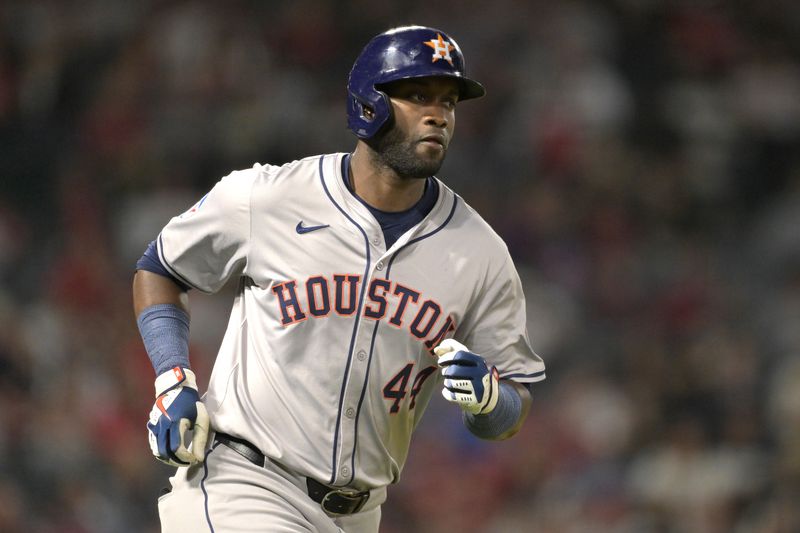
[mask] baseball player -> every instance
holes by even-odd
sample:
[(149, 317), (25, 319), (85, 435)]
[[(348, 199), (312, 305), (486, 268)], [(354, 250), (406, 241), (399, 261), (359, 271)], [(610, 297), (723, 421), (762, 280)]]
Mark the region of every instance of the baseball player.
[[(358, 138), (354, 152), (319, 155), (278, 166), (260, 164), (225, 176), (189, 210), (171, 220), (139, 260), (133, 286), (134, 306), (141, 335), (156, 372), (155, 401), (147, 426), (153, 455), (178, 469), (158, 504), (164, 532), (288, 531), (377, 532), (388, 485), (397, 482), (408, 454), (411, 435), (434, 392), (462, 408), (464, 424), (479, 438), (500, 440), (516, 433), (531, 404), (530, 385), (544, 378), (544, 365), (528, 343), (523, 287), (504, 243), (478, 214), (436, 177), (453, 135), (456, 105), (485, 94), (483, 86), (466, 76), (462, 52), (452, 36), (433, 28), (407, 25), (373, 37), (356, 60), (348, 79), (348, 126)], [(205, 395), (200, 396), (188, 355), (189, 317), (187, 290), (214, 293), (233, 278), (239, 287)]]

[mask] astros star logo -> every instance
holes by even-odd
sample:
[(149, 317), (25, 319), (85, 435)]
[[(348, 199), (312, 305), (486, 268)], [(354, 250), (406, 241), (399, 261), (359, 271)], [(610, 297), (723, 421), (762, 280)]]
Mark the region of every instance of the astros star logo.
[(449, 42), (444, 40), (441, 35), (437, 33), (437, 38), (429, 41), (425, 41), (424, 44), (430, 47), (434, 50), (432, 57), (432, 62), (436, 62), (440, 59), (444, 59), (453, 66), (453, 61), (450, 52), (456, 48)]

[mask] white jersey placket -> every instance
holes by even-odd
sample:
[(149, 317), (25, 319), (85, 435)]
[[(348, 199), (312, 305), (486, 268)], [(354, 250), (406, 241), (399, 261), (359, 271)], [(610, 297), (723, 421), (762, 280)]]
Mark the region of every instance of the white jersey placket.
[[(355, 335), (345, 387), (339, 414), (339, 434), (335, 478), (334, 485), (349, 485), (355, 476), (355, 457), (357, 442), (358, 422), (362, 404), (365, 398), (371, 358), (375, 340), (375, 322), (364, 320), (363, 313), (367, 291), (364, 290), (359, 307), (358, 325)], [(377, 227), (371, 227), (366, 234), (369, 241), (371, 256), (379, 258), (370, 265), (368, 278), (363, 282), (366, 289), (374, 278), (381, 277), (386, 264), (385, 252), (381, 230)]]

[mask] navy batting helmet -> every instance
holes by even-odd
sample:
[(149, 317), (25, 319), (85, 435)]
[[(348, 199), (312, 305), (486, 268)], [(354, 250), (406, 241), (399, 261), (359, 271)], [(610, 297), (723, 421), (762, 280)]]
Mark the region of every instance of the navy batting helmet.
[[(456, 41), (440, 30), (421, 26), (405, 26), (392, 29), (373, 38), (365, 47), (354, 63), (348, 79), (348, 126), (360, 139), (369, 139), (375, 135), (391, 116), (391, 106), (388, 96), (379, 88), (383, 84), (404, 79), (437, 76), (453, 77), (459, 81), (460, 90), (459, 101), (483, 96), (486, 89), (479, 83), (466, 77), (463, 55)], [(364, 107), (369, 108), (373, 113), (365, 114)]]

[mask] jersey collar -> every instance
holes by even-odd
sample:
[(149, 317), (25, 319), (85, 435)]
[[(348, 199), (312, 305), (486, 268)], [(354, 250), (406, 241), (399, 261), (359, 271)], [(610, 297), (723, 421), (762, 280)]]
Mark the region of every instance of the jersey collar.
[[(380, 235), (382, 240), (382, 231), (378, 222), (366, 206), (348, 188), (345, 181), (349, 154), (345, 153), (322, 155), (323, 160), (320, 165), (321, 178), (324, 182), (332, 200), (348, 213), (370, 238), (375, 235)], [(451, 219), (454, 204), (457, 200), (456, 194), (437, 178), (433, 177), (438, 185), (438, 197), (433, 207), (426, 217), (417, 225), (398, 239), (391, 249), (402, 246), (411, 240), (425, 234), (436, 231)]]

